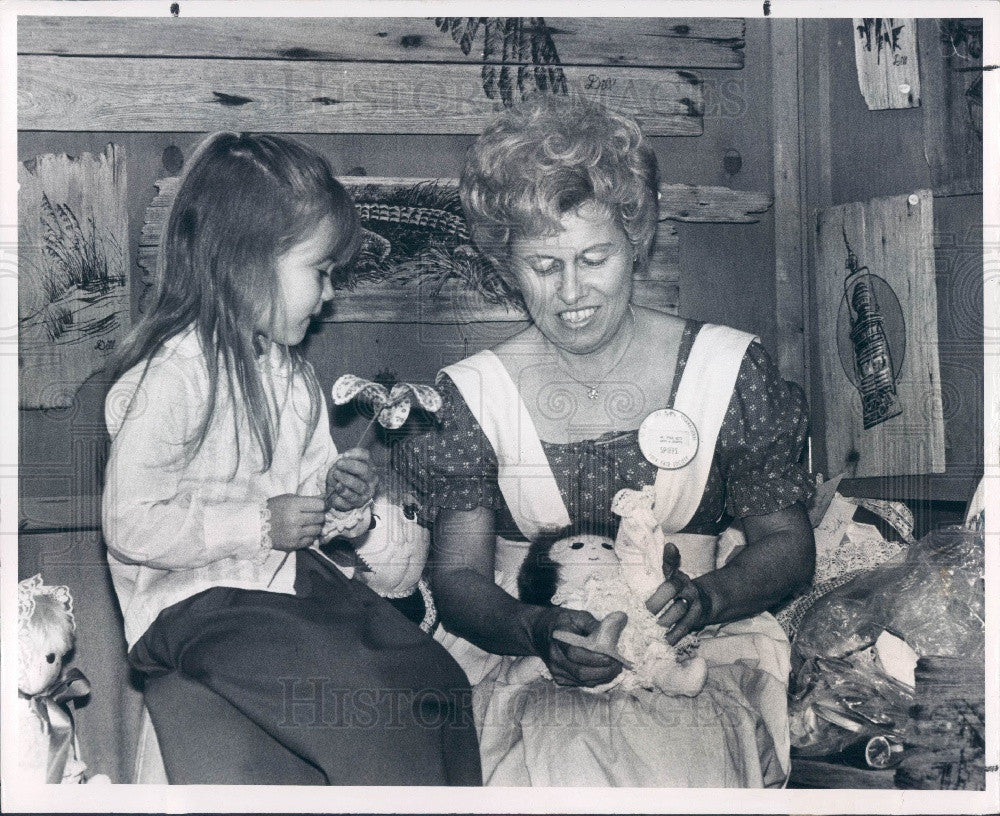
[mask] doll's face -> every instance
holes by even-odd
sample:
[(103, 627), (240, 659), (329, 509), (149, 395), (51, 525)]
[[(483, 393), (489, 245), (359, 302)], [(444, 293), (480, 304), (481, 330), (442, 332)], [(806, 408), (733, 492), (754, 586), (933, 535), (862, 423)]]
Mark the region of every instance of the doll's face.
[(609, 570), (618, 568), (619, 563), (611, 538), (595, 535), (579, 535), (561, 539), (554, 543), (549, 553), (549, 557), (560, 566), (560, 581), (579, 581), (592, 574), (606, 574)]
[(66, 654), (62, 642), (48, 642), (44, 639), (26, 637), (23, 632), (19, 644), (19, 662), (18, 689), (28, 695), (35, 695), (47, 691), (61, 675)]

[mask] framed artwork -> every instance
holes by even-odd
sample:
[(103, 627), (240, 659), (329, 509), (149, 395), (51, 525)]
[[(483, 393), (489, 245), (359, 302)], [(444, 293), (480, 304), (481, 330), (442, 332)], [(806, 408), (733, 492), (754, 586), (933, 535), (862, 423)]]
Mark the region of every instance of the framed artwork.
[(125, 161), (121, 148), (110, 144), (100, 155), (43, 155), (19, 164), (19, 363), (21, 408), (69, 408), (81, 383), (104, 367), (130, 324), (130, 296)]

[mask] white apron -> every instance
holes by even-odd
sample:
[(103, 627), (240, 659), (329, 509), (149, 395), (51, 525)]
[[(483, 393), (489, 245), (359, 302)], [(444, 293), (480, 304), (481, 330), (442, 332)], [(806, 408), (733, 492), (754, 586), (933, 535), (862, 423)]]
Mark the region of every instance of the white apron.
[[(609, 785), (706, 786), (779, 784), (787, 777), (789, 748), (786, 693), (790, 647), (781, 628), (769, 613), (704, 630), (700, 652), (719, 675), (694, 702), (669, 697), (671, 712), (650, 712), (666, 702), (652, 697), (623, 699), (558, 688), (545, 678), (541, 659), (495, 656), (439, 629), (438, 637), (467, 673), (474, 689), (484, 773), (488, 785)], [(681, 470), (659, 470), (655, 483), (657, 512), (665, 531), (681, 552), (681, 568), (694, 578), (723, 564), (745, 543), (740, 532), (728, 531), (719, 537), (676, 533), (691, 520), (703, 496), (718, 437), (744, 354), (753, 336), (724, 326), (706, 325), (700, 329), (683, 372), (673, 407), (687, 415), (699, 430), (699, 447), (694, 459)], [(520, 533), (532, 540), (541, 530), (567, 526), (571, 521), (532, 420), (506, 368), (493, 352), (485, 351), (445, 368), (495, 451), (498, 461), (498, 484)], [(529, 544), (497, 538), (495, 583), (516, 598), (517, 577)], [(574, 711), (585, 710), (588, 721), (604, 722), (575, 730), (552, 724), (550, 715), (575, 693)], [(756, 716), (736, 715), (714, 735), (707, 735), (719, 707), (727, 708), (727, 690), (739, 686), (732, 709), (756, 709)], [(682, 733), (695, 735), (671, 768), (664, 751), (682, 751), (676, 724), (678, 715), (694, 717), (700, 728)], [(762, 735), (748, 732), (765, 726), (773, 747), (763, 765), (755, 752)], [(630, 725), (618, 715), (612, 725), (607, 716), (631, 706), (643, 712), (628, 711)], [(722, 760), (712, 756), (720, 747), (730, 766), (709, 768)], [(665, 762), (641, 761), (648, 748)], [(525, 722), (544, 708), (544, 721)]]

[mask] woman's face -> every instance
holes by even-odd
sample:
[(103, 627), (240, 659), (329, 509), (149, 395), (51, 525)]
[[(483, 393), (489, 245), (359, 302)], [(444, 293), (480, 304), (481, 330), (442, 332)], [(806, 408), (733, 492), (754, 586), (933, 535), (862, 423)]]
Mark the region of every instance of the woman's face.
[(551, 236), (515, 239), (511, 245), (512, 268), (532, 320), (545, 337), (556, 346), (571, 353), (584, 354), (600, 350), (612, 340), (622, 326), (632, 295), (633, 250), (626, 234), (606, 209), (592, 202), (588, 202), (562, 216), (559, 232)]

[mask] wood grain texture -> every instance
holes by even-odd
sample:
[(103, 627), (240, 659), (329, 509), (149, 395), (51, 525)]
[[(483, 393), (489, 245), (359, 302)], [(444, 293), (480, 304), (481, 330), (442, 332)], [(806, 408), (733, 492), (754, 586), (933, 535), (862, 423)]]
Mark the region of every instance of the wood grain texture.
[(924, 91), (923, 108), (924, 153), (930, 169), (935, 194), (945, 194), (951, 189), (981, 190), (983, 171), (983, 145), (982, 70), (982, 20), (948, 20), (922, 19), (918, 21), (919, 44), (921, 56), (920, 75)]
[[(176, 57), (399, 62), (482, 62), (482, 33), (466, 56), (448, 34), (437, 29), (432, 18), (181, 18), (52, 17), (21, 17), (18, 22), (18, 53), (72, 56)], [(544, 18), (563, 65), (713, 68), (742, 68), (744, 63), (744, 20), (737, 18), (552, 18)]]
[(854, 18), (855, 57), (860, 89), (870, 110), (897, 109), (919, 107), (921, 103), (921, 89), (917, 47), (917, 33), (916, 20), (911, 18)]
[(759, 220), (756, 216), (768, 210), (774, 201), (771, 193), (738, 190), (719, 186), (705, 186), (681, 184), (660, 184), (660, 217), (665, 219), (693, 223), (755, 223)]
[[(845, 472), (854, 477), (939, 473), (945, 470), (944, 434), (938, 352), (937, 304), (933, 239), (933, 196), (927, 189), (911, 195), (885, 198), (827, 208), (818, 212), (814, 287), (818, 314), (815, 341), (819, 350), (828, 467), (831, 473)], [(898, 373), (895, 384), (902, 413), (867, 430), (863, 429), (860, 394), (853, 383), (853, 348), (847, 330), (844, 291), (846, 249), (843, 231), (862, 265), (867, 265), (872, 275), (884, 281), (898, 300), (905, 334), (905, 352), (901, 354), (898, 339), (889, 344)], [(892, 305), (887, 297), (880, 305), (889, 336), (900, 337), (891, 326)]]
[[(235, 130), (304, 133), (479, 133), (501, 104), (485, 97), (479, 65), (468, 64), (429, 64), (210, 59), (166, 59), (24, 56), (18, 60), (18, 126), (20, 130), (65, 131), (196, 131)], [(566, 67), (564, 71), (570, 93), (585, 96), (641, 120), (646, 135), (701, 135), (704, 105), (701, 78), (688, 71), (624, 67), (606, 68)]]
[(792, 19), (776, 19), (771, 26), (772, 98), (772, 131), (774, 138), (773, 168), (774, 186), (775, 296), (777, 364), (783, 378), (803, 385), (809, 395), (808, 356), (806, 347), (808, 308), (804, 253), (807, 240), (803, 209), (802, 167), (803, 155), (801, 116), (798, 21)]

